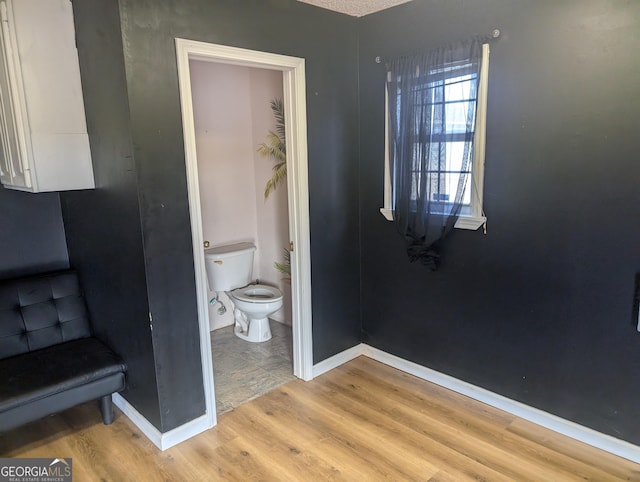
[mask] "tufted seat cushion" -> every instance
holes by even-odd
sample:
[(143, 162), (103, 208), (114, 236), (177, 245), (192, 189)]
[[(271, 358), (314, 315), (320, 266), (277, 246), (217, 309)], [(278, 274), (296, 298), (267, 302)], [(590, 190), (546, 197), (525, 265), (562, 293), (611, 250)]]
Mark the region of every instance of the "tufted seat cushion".
[(0, 359), (17, 355), (72, 340), (92, 336), (85, 303), (82, 297), (77, 276), (73, 271), (69, 271), (13, 280), (0, 281)]
[(111, 394), (124, 390), (126, 366), (120, 358), (98, 339), (92, 336), (87, 310), (80, 288), (76, 272), (70, 270), (0, 282), (0, 433), (23, 424), (87, 401), (99, 399), (104, 423), (109, 424), (113, 419)]

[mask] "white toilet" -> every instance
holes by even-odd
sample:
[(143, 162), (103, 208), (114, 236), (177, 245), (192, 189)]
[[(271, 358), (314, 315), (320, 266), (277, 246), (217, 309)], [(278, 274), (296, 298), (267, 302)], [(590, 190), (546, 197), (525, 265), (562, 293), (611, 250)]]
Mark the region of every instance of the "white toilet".
[(252, 342), (263, 342), (272, 338), (268, 317), (282, 307), (283, 301), (283, 294), (278, 288), (260, 284), (249, 284), (252, 280), (253, 259), (256, 248), (252, 243), (239, 243), (205, 249), (205, 262), (210, 291), (225, 292), (235, 305), (234, 314), (235, 323), (234, 332), (239, 338)]

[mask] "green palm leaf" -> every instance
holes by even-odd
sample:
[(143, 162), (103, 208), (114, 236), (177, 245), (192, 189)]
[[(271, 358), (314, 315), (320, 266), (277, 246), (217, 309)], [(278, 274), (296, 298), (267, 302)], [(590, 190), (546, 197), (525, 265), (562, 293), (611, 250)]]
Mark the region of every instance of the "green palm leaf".
[(280, 272), (285, 275), (284, 280), (290, 283), (291, 279), (290, 251), (284, 247), (283, 250), (284, 256), (283, 254), (284, 262), (274, 262), (274, 267)]
[(267, 197), (268, 198), (272, 191), (274, 191), (277, 185), (286, 178), (287, 171), (286, 166), (286, 162), (281, 162), (273, 166), (273, 174), (271, 178), (267, 182), (265, 186), (264, 196), (266, 201)]
[(276, 161), (286, 161), (285, 147), (278, 136), (271, 130), (267, 135), (268, 143), (263, 143), (258, 146), (257, 152), (264, 157), (270, 158)]
[(283, 101), (280, 99), (272, 99), (271, 106), (276, 122), (275, 131), (268, 131), (266, 142), (259, 145), (257, 151), (260, 155), (276, 162), (273, 168), (273, 175), (267, 182), (265, 186), (264, 196), (266, 200), (272, 192), (276, 189), (277, 185), (285, 179), (287, 170), (286, 163), (286, 151), (285, 122)]
[(271, 108), (274, 114), (276, 122), (276, 130), (279, 136), (282, 140), (284, 142), (286, 136), (285, 133), (285, 125), (284, 108), (282, 99), (273, 99), (271, 102)]

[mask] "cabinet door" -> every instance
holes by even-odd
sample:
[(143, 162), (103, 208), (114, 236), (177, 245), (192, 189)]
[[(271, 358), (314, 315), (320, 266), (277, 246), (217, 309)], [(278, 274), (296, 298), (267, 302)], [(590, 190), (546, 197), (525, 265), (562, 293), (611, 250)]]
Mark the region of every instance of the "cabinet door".
[(19, 64), (15, 63), (17, 54), (7, 19), (6, 2), (0, 2), (1, 19), (0, 40), (0, 136), (2, 140), (2, 155), (0, 161), (0, 178), (3, 184), (22, 188), (31, 188), (30, 177), (24, 167), (26, 160), (20, 148), (20, 138), (22, 129), (19, 108), (15, 103), (20, 97), (16, 96), (16, 91), (20, 77)]

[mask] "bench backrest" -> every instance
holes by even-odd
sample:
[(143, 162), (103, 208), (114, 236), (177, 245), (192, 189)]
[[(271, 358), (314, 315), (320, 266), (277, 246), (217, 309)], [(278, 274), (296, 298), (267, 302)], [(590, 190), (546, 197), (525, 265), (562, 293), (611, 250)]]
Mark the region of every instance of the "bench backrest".
[(74, 271), (63, 271), (15, 279), (0, 281), (0, 359), (36, 350), (75, 339), (91, 336), (91, 332), (86, 305), (82, 296), (77, 275)]

